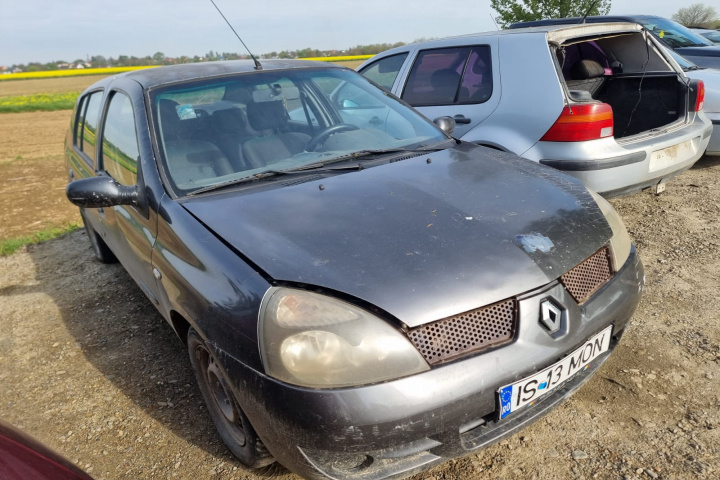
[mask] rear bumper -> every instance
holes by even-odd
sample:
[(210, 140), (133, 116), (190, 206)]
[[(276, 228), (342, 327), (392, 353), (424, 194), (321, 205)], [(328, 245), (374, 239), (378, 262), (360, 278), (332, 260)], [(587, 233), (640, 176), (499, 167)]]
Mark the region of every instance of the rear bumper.
[[(320, 390), (296, 387), (279, 382), (220, 353), (244, 410), (266, 446), (279, 462), (305, 478), (376, 479), (404, 477), (450, 458), (470, 453), (513, 433), (539, 418), (581, 386), (608, 356), (619, 340), (639, 302), (644, 279), (643, 267), (633, 247), (629, 259), (620, 271), (582, 306), (577, 304), (561, 284), (554, 282), (519, 299), (520, 319), (516, 336), (511, 344), (438, 367), (424, 373), (384, 383), (354, 388)], [(500, 387), (512, 383), (553, 364), (611, 323), (614, 329), (611, 350), (595, 360), (587, 370), (574, 376), (563, 386), (542, 397), (536, 404), (498, 420), (497, 392)], [(539, 324), (540, 300), (552, 296), (567, 312), (567, 333), (555, 340)]]
[(694, 115), (694, 121), (690, 124), (666, 133), (626, 143), (619, 143), (612, 138), (583, 142), (540, 142), (522, 156), (561, 170), (578, 178), (588, 187), (608, 197), (624, 194), (643, 189), (666, 181), (691, 167), (704, 153), (709, 143), (713, 127), (708, 119), (701, 115)]

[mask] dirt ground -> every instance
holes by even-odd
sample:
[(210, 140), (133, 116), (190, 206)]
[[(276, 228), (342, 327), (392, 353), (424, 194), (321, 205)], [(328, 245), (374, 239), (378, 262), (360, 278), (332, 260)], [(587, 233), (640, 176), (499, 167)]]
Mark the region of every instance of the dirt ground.
[(78, 210), (69, 203), (65, 197), (65, 187), (67, 183), (67, 175), (64, 164), (63, 147), (65, 135), (70, 123), (71, 111), (0, 114), (0, 176), (3, 180), (0, 185), (0, 240), (29, 235), (50, 226), (61, 226), (80, 221)]
[[(68, 456), (98, 479), (186, 478), (257, 479), (234, 461), (217, 436), (197, 390), (182, 344), (119, 265), (104, 266), (94, 261), (85, 232), (80, 230), (0, 259), (0, 418), (15, 424)], [(720, 304), (717, 295), (720, 278), (718, 216), (720, 212), (720, 159), (704, 158), (692, 169), (668, 185), (668, 191), (657, 197), (645, 192), (613, 201), (634, 237), (646, 267), (647, 288), (639, 310), (616, 352), (577, 394), (539, 422), (496, 446), (442, 465), (414, 479), (675, 479), (718, 478), (720, 472)], [(278, 478), (297, 478), (281, 471)]]

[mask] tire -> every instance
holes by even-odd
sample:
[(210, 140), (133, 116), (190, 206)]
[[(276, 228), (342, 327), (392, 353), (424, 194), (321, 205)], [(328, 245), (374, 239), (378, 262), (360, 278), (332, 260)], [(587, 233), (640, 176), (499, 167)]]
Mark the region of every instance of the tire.
[(190, 359), (199, 387), (211, 417), (221, 438), (227, 447), (240, 461), (245, 466), (252, 469), (262, 469), (275, 462), (274, 458), (265, 448), (237, 401), (224, 372), (211, 352), (202, 339), (194, 329), (190, 327), (187, 337), (187, 342)]
[(100, 236), (90, 225), (86, 218), (84, 211), (80, 208), (80, 212), (85, 228), (86, 232), (91, 243), (96, 259), (102, 263), (107, 264), (115, 263), (118, 261), (115, 255)]

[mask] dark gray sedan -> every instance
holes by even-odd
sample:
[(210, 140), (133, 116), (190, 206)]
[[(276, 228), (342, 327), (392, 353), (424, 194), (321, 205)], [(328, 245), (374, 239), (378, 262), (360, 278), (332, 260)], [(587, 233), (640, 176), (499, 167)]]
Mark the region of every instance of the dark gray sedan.
[(573, 178), (518, 157), (451, 139), (452, 119), (439, 119), (445, 133), (390, 94), (348, 69), (314, 62), (267, 61), (258, 69), (250, 61), (197, 64), (142, 70), (105, 79), (88, 88), (79, 98), (67, 138), (68, 198), (80, 208), (97, 258), (105, 263), (118, 259), (184, 342), (210, 413), (226, 446), (248, 467), (261, 467), (276, 460), (306, 478), (369, 479), (404, 476), (483, 447), (531, 423), (572, 393), (606, 360), (619, 341), (639, 301), (644, 279), (642, 266), (622, 222), (609, 204)]

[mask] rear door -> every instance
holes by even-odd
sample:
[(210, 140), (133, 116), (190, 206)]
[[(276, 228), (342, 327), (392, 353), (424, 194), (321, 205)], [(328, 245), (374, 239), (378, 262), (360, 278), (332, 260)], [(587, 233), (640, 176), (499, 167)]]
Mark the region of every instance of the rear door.
[[(501, 94), (498, 55), (498, 42), (496, 37), (488, 37), (481, 40), (460, 40), (450, 47), (446, 42), (435, 47), (421, 47), (411, 52), (399, 70), (399, 74), (393, 82), (392, 92), (414, 107), (431, 120), (441, 116), (452, 116), (456, 121), (456, 129), (452, 136), (461, 137), (488, 117), (498, 105)], [(375, 63), (364, 66), (360, 73), (372, 79), (372, 68)]]

